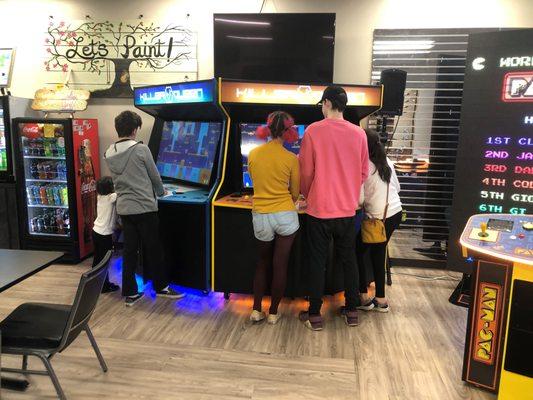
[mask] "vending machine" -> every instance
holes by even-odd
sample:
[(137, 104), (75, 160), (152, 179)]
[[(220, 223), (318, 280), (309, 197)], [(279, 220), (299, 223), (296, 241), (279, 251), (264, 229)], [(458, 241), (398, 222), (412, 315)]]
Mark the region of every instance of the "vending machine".
[(98, 121), (94, 119), (38, 119), (18, 118), (13, 120), (15, 161), (19, 194), (21, 248), (40, 250), (55, 250), (65, 252), (64, 261), (78, 262), (91, 254), (93, 250), (92, 235), (93, 222), (96, 215), (96, 181), (100, 175), (99, 164)]

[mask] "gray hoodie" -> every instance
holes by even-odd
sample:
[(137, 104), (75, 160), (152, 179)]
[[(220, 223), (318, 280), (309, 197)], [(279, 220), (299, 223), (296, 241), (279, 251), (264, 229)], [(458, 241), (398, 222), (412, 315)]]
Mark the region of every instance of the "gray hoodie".
[(117, 214), (124, 215), (140, 214), (157, 211), (158, 209), (156, 196), (161, 196), (165, 193), (162, 182), (151, 153), (147, 146), (133, 140), (124, 140), (111, 145), (103, 155), (112, 174), (112, 177), (117, 195)]

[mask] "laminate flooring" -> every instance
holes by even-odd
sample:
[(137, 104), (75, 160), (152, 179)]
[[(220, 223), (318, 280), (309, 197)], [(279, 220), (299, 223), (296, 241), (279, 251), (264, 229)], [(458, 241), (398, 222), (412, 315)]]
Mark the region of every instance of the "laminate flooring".
[[(392, 287), (387, 288), (391, 306), (391, 313), (362, 312), (360, 326), (350, 329), (336, 313), (342, 302), (341, 296), (329, 297), (324, 306), (326, 324), (323, 332), (310, 332), (297, 319), (297, 313), (307, 305), (303, 300), (284, 300), (280, 308), (284, 318), (276, 325), (252, 324), (247, 320), (253, 302), (250, 296), (233, 295), (227, 302), (219, 292), (204, 297), (200, 292), (189, 291), (186, 298), (176, 301), (147, 297), (133, 307), (127, 309), (118, 293), (102, 295), (90, 325), (109, 367), (108, 373), (103, 373), (84, 333), (64, 352), (51, 361), (69, 399), (363, 399), (367, 400), (440, 399), (495, 400), (494, 395), (465, 384), (460, 380), (467, 310), (450, 304), (447, 300), (457, 282), (449, 280), (423, 280), (402, 274), (408, 273), (434, 277), (442, 275), (458, 278), (458, 274), (449, 274), (443, 271), (396, 268)], [(90, 265), (87, 261), (77, 266), (54, 265), (0, 295), (0, 318), (4, 318), (18, 305), (25, 302), (71, 303), (81, 274)], [(24, 393), (2, 390), (1, 399), (54, 399), (55, 392), (48, 377), (30, 376), (30, 388)], [(112, 260), (111, 279), (119, 283), (120, 258)], [(3, 366), (20, 366), (20, 359), (5, 355), (1, 358)], [(30, 359), (30, 368), (42, 368), (39, 361)]]

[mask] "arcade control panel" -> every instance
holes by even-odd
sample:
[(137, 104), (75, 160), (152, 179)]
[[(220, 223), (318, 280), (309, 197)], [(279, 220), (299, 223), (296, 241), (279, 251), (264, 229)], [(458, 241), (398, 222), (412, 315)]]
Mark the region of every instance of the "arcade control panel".
[(209, 198), (209, 191), (201, 188), (181, 185), (176, 184), (164, 183), (164, 187), (167, 192), (167, 194), (158, 198), (158, 201), (169, 202), (175, 202), (195, 204), (202, 203), (206, 203)]
[[(215, 201), (214, 205), (218, 206), (234, 208), (238, 208), (247, 209), (251, 210), (253, 205), (252, 202), (253, 193), (235, 193), (223, 197)], [(305, 208), (306, 204), (304, 199), (302, 198), (296, 202), (296, 207), (299, 213), (301, 214), (305, 213)]]
[(518, 262), (529, 265), (533, 265), (533, 215), (497, 214), (479, 214), (471, 216), (460, 238), (460, 242), (468, 257), (471, 252), (476, 253), (482, 253), (494, 257), (511, 261)]

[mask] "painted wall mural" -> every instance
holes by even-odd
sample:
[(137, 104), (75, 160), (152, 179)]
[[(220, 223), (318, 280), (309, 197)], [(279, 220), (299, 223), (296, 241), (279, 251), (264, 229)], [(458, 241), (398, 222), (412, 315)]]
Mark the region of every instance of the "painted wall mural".
[(142, 20), (116, 22), (87, 20), (70, 22), (56, 21), (50, 17), (44, 42), (45, 50), (45, 58), (43, 64), (48, 76), (47, 83), (67, 83), (72, 87), (91, 90), (93, 97), (132, 97), (132, 86), (166, 83), (197, 79), (197, 33), (188, 28), (186, 23), (176, 23), (158, 24), (154, 22)]

